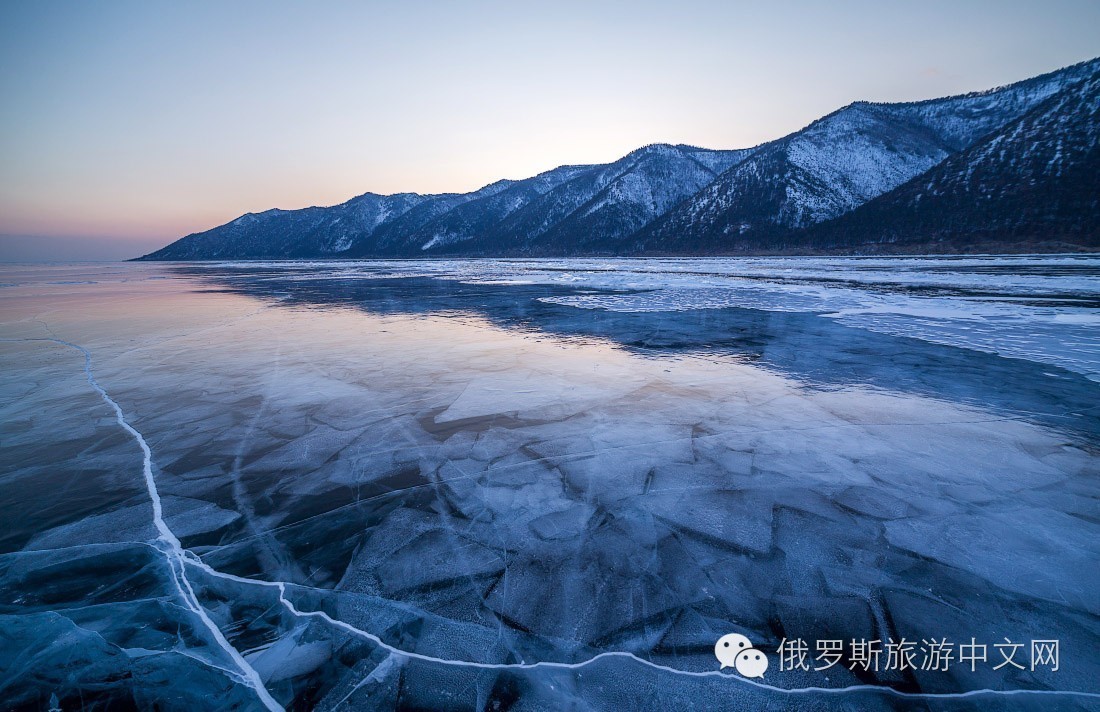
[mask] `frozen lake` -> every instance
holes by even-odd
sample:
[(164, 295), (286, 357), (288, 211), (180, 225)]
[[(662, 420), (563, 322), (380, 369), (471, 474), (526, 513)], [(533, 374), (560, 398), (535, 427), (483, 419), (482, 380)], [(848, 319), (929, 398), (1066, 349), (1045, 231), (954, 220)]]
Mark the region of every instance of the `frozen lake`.
[[(0, 266), (0, 697), (5, 709), (280, 709), (976, 709), (1097, 709), (1100, 694), (1100, 256), (885, 259), (804, 258), (59, 265)], [(743, 633), (770, 661), (762, 680), (719, 669), (714, 642), (727, 633)], [(868, 669), (852, 658), (853, 641), (913, 642), (914, 664)], [(922, 651), (941, 638), (957, 646), (948, 666), (921, 669)], [(806, 641), (808, 669), (782, 669), (781, 642)], [(842, 660), (823, 670), (815, 641), (843, 640)], [(1033, 661), (1033, 641), (1058, 640), (1059, 665)], [(960, 663), (962, 643), (986, 645), (985, 661)]]

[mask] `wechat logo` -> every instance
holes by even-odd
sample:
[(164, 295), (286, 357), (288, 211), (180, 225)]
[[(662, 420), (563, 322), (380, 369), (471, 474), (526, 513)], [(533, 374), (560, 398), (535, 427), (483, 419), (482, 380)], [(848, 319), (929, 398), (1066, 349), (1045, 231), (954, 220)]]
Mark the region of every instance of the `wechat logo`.
[(736, 633), (731, 633), (721, 637), (715, 645), (715, 655), (721, 665), (720, 669), (731, 667), (735, 668), (738, 673), (748, 678), (762, 678), (768, 667), (768, 659), (764, 653), (754, 648), (747, 637)]

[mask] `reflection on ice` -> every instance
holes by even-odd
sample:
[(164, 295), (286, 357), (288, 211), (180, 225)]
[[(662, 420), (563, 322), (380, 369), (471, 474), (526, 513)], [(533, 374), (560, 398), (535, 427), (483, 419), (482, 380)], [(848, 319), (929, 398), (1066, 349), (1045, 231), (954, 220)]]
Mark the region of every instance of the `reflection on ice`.
[[(4, 435), (0, 593), (0, 694), (16, 706), (45, 707), (52, 694), (67, 706), (259, 708), (267, 694), (279, 705), (298, 708), (661, 708), (798, 705), (808, 708), (892, 708), (904, 694), (945, 695), (973, 690), (1031, 690), (1021, 697), (982, 693), (982, 706), (1037, 709), (1054, 704), (1087, 708), (1100, 673), (1096, 456), (1100, 386), (1077, 370), (847, 326), (817, 314), (729, 308), (630, 312), (571, 307), (587, 290), (526, 275), (530, 284), (497, 284), (515, 265), (481, 263), (483, 281), (439, 280), (470, 268), (456, 263), (386, 263), (377, 268), (315, 266), (115, 267), (87, 280), (89, 267), (4, 275), (2, 377)], [(728, 632), (742, 633), (772, 656), (782, 638), (825, 639), (1061, 640), (1059, 671), (956, 667), (946, 671), (781, 670), (774, 660), (760, 685), (715, 668), (714, 641)], [(138, 445), (84, 377), (82, 355), (50, 338), (78, 344), (91, 353), (95, 378), (150, 449), (152, 474), (170, 538), (157, 530)], [(969, 701), (949, 697), (916, 699), (948, 710)], [(644, 275), (663, 274), (641, 260)]]

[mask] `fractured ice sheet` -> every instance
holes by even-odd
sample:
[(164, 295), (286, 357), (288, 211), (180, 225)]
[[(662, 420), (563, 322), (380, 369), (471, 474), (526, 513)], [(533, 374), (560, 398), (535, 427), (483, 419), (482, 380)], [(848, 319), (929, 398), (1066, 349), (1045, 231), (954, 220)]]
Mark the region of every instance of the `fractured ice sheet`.
[[(985, 688), (1100, 692), (1097, 523), (1100, 385), (1083, 375), (1100, 349), (1079, 328), (1096, 282), (1086, 258), (1015, 258), (1006, 260), (433, 262), (31, 268), (2, 277), (0, 383), (4, 427), (0, 498), (6, 524), (0, 543), (0, 697), (21, 708), (69, 707), (262, 708), (237, 664), (180, 596), (179, 566), (205, 613), (280, 705), (297, 708), (609, 709), (710, 707), (897, 708), (900, 698), (856, 687), (842, 693), (790, 692), (791, 688), (869, 685), (940, 694)], [(1062, 670), (886, 673), (780, 671), (774, 658), (762, 688), (715, 671), (714, 640), (735, 630), (771, 653), (782, 638), (1060, 638)], [(1071, 364), (1006, 345), (1020, 359), (846, 323), (841, 303), (944, 299), (957, 326), (981, 289), (1048, 303), (1051, 334), (1079, 340)], [(148, 443), (164, 520), (192, 558), (174, 566), (157, 537), (139, 449), (88, 385), (79, 352), (41, 339), (62, 339), (89, 349), (96, 378)], [(983, 697), (924, 701), (932, 708), (1087, 709), (1092, 697)], [(753, 308), (732, 307), (722, 289), (758, 295)]]

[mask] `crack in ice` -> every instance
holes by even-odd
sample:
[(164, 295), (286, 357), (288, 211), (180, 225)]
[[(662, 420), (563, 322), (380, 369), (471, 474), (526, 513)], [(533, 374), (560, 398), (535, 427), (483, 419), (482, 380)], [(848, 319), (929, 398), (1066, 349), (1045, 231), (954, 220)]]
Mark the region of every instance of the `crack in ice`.
[(784, 688), (725, 673), (719, 670), (701, 671), (689, 671), (660, 664), (626, 651), (605, 651), (578, 662), (541, 661), (530, 663), (492, 663), (442, 658), (404, 650), (388, 643), (375, 634), (334, 618), (323, 611), (302, 611), (286, 597), (287, 587), (297, 584), (279, 581), (274, 582), (246, 578), (218, 571), (199, 559), (191, 551), (183, 563), (195, 566), (210, 575), (243, 584), (267, 587), (277, 589), (280, 603), (296, 617), (319, 619), (350, 634), (369, 640), (393, 656), (434, 664), (488, 670), (580, 670), (606, 658), (623, 658), (661, 672), (697, 678), (723, 678), (771, 692), (793, 695), (810, 694), (841, 694), (865, 692), (886, 694), (909, 699), (956, 699), (989, 695), (1000, 696), (1028, 695), (1077, 697), (1100, 699), (1100, 694), (1086, 691), (1026, 689), (1005, 690), (980, 689), (954, 693), (905, 692), (887, 686), (866, 684), (841, 687), (818, 687)]
[(199, 620), (212, 636), (217, 644), (240, 669), (240, 677), (256, 694), (268, 710), (282, 712), (283, 707), (270, 695), (256, 671), (228, 641), (198, 600), (185, 571), (185, 551), (180, 542), (164, 520), (161, 499), (152, 472), (152, 458), (149, 446), (142, 434), (127, 421), (120, 406), (97, 381), (92, 370), (91, 353), (82, 346), (56, 338), (44, 339), (27, 339), (23, 341), (46, 341), (60, 344), (78, 351), (84, 356), (84, 370), (88, 383), (114, 411), (118, 424), (133, 437), (142, 451), (144, 480), (152, 503), (154, 525), (159, 534), (156, 547), (163, 553), (168, 564), (173, 582), (185, 605)]

